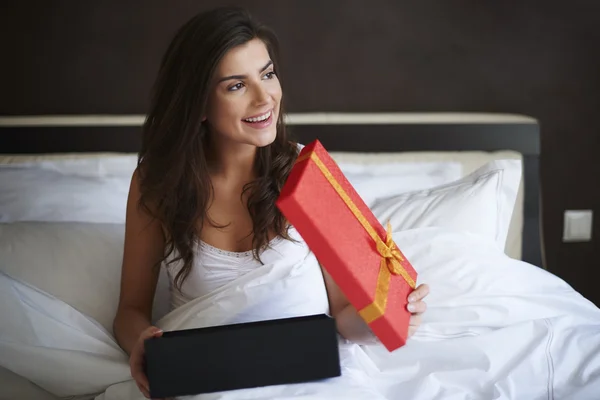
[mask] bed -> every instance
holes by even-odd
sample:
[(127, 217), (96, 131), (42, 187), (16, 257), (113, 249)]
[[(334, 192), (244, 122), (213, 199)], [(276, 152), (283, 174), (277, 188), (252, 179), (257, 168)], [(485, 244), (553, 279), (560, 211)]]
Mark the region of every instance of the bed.
[[(545, 270), (539, 181), (540, 129), (536, 119), (527, 116), (474, 113), (320, 113), (288, 115), (286, 120), (294, 138), (304, 144), (318, 138), (329, 151), (379, 219), (392, 221), (395, 240), (417, 268), (421, 278), (433, 287), (422, 326), (408, 345), (391, 354), (377, 344), (361, 346), (340, 340), (343, 376), (327, 381), (196, 396), (200, 399), (290, 398), (423, 399), (598, 399), (600, 388), (600, 310), (563, 281)], [(19, 398), (44, 399), (69, 398), (106, 400), (142, 397), (128, 377), (127, 359), (115, 342), (110, 327), (117, 301), (124, 223), (124, 208), (143, 116), (87, 116), (14, 116), (0, 118), (0, 305), (0, 399)], [(168, 310), (169, 288), (163, 273), (157, 292), (153, 319), (167, 330), (232, 322), (250, 300), (251, 280), (243, 299), (226, 293), (231, 309), (221, 310), (218, 320), (210, 314), (217, 298), (192, 304), (185, 310)], [(267, 310), (257, 318), (274, 318)]]

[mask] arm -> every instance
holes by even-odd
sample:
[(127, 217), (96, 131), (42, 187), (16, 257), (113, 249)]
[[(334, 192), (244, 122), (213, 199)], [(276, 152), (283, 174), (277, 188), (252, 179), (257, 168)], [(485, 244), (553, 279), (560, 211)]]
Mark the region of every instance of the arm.
[[(350, 303), (332, 278), (324, 268), (321, 267), (327, 290), (329, 300), (331, 316), (336, 319), (336, 323), (338, 331), (344, 338), (353, 342), (361, 344), (375, 343), (377, 340), (369, 327), (359, 315), (355, 307)], [(427, 284), (423, 284), (418, 286), (408, 298), (409, 302), (408, 309), (412, 314), (409, 329), (409, 337), (414, 334), (421, 322), (421, 314), (426, 311), (426, 303), (422, 300), (429, 292), (429, 288)]]
[(113, 328), (116, 340), (126, 353), (130, 355), (142, 332), (151, 326), (152, 305), (158, 279), (158, 270), (152, 267), (162, 258), (164, 246), (164, 237), (160, 224), (153, 219), (143, 210), (138, 207), (140, 196), (138, 175), (136, 170), (133, 175), (127, 204), (125, 236), (120, 295), (117, 313), (113, 324)]
[(336, 320), (337, 330), (344, 338), (353, 342), (360, 343), (374, 342), (375, 338), (367, 324), (365, 323), (334, 281), (329, 273), (321, 266), (327, 291), (329, 302), (331, 316)]

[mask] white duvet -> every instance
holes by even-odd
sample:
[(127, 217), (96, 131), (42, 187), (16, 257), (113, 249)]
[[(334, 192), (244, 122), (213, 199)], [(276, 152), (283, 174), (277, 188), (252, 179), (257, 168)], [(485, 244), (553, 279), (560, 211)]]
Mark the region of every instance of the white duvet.
[[(421, 228), (394, 233), (394, 238), (419, 273), (419, 283), (428, 283), (432, 289), (427, 301), (429, 308), (420, 329), (407, 345), (391, 354), (381, 345), (360, 346), (340, 340), (342, 377), (316, 382), (240, 390), (190, 397), (194, 399), (399, 399), (527, 399), (600, 399), (600, 310), (561, 280), (541, 269), (507, 257), (494, 243), (471, 234), (438, 228)], [(87, 396), (99, 400), (144, 399), (129, 376), (127, 359), (110, 334), (99, 325), (67, 305), (5, 275), (0, 275), (0, 365), (24, 377), (57, 396)], [(323, 286), (316, 262), (311, 255), (293, 255), (284, 260), (268, 264), (203, 298), (196, 300), (166, 315), (158, 324), (165, 330), (316, 313), (326, 308)]]

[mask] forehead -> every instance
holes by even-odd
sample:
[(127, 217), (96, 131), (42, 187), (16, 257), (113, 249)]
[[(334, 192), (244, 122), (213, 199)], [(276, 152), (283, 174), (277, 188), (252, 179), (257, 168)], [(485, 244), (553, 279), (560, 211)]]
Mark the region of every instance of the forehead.
[(216, 72), (221, 76), (257, 74), (262, 67), (271, 59), (266, 46), (260, 39), (254, 39), (244, 44), (236, 47), (229, 50), (218, 64)]

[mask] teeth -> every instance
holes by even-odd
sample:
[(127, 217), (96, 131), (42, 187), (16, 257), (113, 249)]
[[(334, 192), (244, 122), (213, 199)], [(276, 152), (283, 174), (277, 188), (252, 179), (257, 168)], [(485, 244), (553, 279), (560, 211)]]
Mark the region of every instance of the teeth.
[(244, 121), (251, 122), (259, 122), (265, 120), (269, 118), (271, 114), (271, 111), (270, 111), (265, 114), (261, 116), (253, 118), (244, 119)]

